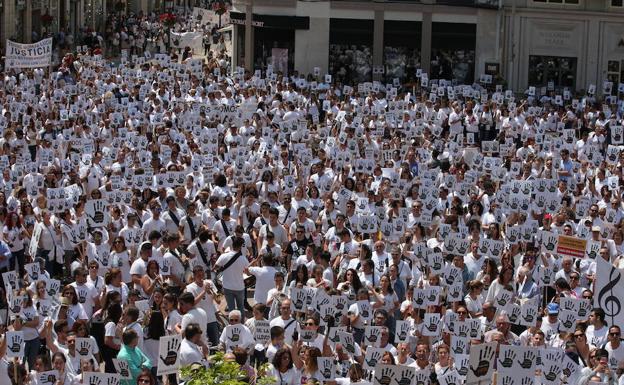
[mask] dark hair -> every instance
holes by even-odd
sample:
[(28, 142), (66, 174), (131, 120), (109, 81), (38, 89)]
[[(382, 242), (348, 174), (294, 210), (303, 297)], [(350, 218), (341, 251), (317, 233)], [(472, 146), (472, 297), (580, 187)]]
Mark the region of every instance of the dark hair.
[(113, 303), (107, 310), (106, 315), (106, 320), (109, 322), (113, 322), (117, 324), (121, 318), (123, 311), (121, 304), (117, 303)]
[(138, 339), (138, 335), (136, 331), (132, 329), (128, 328), (122, 334), (122, 341), (124, 345), (128, 345), (131, 343), (136, 339)]
[(183, 337), (188, 340), (190, 340), (191, 339), (197, 335), (202, 333), (202, 329), (198, 323), (191, 323), (186, 326), (186, 327), (183, 332)]
[(274, 326), (270, 328), (270, 338), (273, 339), (281, 336), (284, 335), (284, 328), (279, 326)]
[[(295, 283), (301, 283), (304, 285), (306, 285), (309, 278), (307, 266), (304, 264), (300, 264), (302, 265), (298, 265), (295, 271), (294, 278)], [(299, 273), (302, 272), (303, 274), (303, 278), (301, 282), (299, 280)]]
[(70, 285), (66, 285), (63, 289), (63, 295), (65, 291), (70, 290), (73, 292), (72, 300), (71, 301), (72, 305), (76, 305), (79, 303), (77, 293), (74, 287)]
[(138, 380), (143, 377), (148, 377), (150, 381), (150, 385), (156, 385), (156, 382), (150, 370), (145, 368), (143, 368), (137, 377), (137, 385), (138, 385)]
[[(347, 268), (347, 272), (352, 272), (352, 281), (351, 283), (353, 287), (353, 292), (358, 293), (360, 289), (364, 288), (363, 284), (362, 284), (360, 279), (356, 270), (352, 268), (348, 269)], [(346, 277), (346, 272), (345, 275)]]
[(272, 363), (275, 370), (279, 371), (280, 365), (281, 359), (282, 361), (282, 356), (287, 355), (291, 356), (290, 357), (289, 363), (288, 365), (288, 369), (290, 369), (293, 367), (293, 363), (292, 356), (290, 349), (283, 347), (282, 346), (275, 354)]
[(166, 332), (164, 322), (164, 318), (162, 312), (158, 311), (151, 311), (149, 314), (149, 318), (146, 329), (146, 338), (149, 339), (159, 340), (162, 336), (166, 335)]
[(184, 292), (183, 295), (182, 293), (178, 299), (178, 302), (183, 303), (194, 305), (195, 303), (195, 298), (192, 293), (188, 292)]
[(593, 308), (592, 310), (595, 314), (596, 317), (599, 318), (602, 323), (605, 323), (606, 314), (604, 310), (600, 308)]
[(139, 310), (136, 306), (132, 305), (128, 305), (126, 308), (126, 315), (131, 318), (132, 322), (134, 322), (138, 320), (140, 314)]
[(236, 362), (240, 365), (245, 365), (247, 361), (248, 355), (247, 351), (244, 348), (240, 347), (236, 347), (233, 349), (233, 353), (235, 357)]

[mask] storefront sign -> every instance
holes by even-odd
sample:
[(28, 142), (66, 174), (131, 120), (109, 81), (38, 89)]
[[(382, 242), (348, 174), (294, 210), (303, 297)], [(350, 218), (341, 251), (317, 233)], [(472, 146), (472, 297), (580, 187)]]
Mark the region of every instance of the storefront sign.
[(560, 30), (538, 30), (534, 33), (535, 39), (535, 46), (544, 48), (561, 49), (573, 48), (575, 44), (574, 43), (574, 35), (572, 31)]

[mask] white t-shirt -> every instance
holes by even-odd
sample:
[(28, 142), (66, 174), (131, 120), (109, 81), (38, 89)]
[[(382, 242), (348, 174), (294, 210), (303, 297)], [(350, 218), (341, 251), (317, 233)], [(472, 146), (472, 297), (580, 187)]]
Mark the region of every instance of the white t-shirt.
[[(248, 260), (243, 256), (241, 254), (223, 273), (223, 285), (224, 289), (239, 291), (244, 289), (245, 287), (243, 279), (243, 271), (249, 264)], [(233, 251), (222, 254), (218, 259), (216, 263), (217, 266), (223, 266), (229, 262), (237, 253)]]
[(181, 323), (181, 327), (182, 333), (190, 323), (194, 323), (198, 324), (202, 330), (202, 339), (206, 342), (207, 322), (208, 324), (206, 312), (202, 308), (194, 307), (182, 316)]
[(586, 335), (588, 343), (597, 347), (601, 347), (607, 342), (608, 330), (609, 328), (606, 326), (604, 326), (600, 329), (596, 330), (594, 325), (589, 325), (586, 330)]
[[(198, 306), (204, 310), (207, 316), (207, 323), (217, 322), (215, 314), (217, 310), (214, 303), (214, 299), (209, 293), (208, 289), (206, 294), (204, 294), (203, 299), (195, 306)], [(198, 296), (200, 292), (204, 289), (194, 282), (193, 281), (191, 284), (187, 285), (185, 291), (190, 292), (194, 297)], [(213, 292), (216, 293), (217, 289), (213, 283), (209, 281), (208, 283)]]
[(254, 299), (256, 303), (266, 304), (266, 294), (275, 286), (274, 281), (276, 270), (273, 266), (265, 266), (263, 267), (249, 267), (249, 273), (256, 277), (256, 284), (254, 294)]
[(195, 363), (203, 363), (207, 368), (207, 362), (204, 357), (199, 346), (190, 341), (186, 339), (183, 339), (180, 346), (179, 353), (179, 361), (181, 366), (186, 366)]
[(73, 281), (70, 285), (74, 287), (78, 298), (78, 302), (82, 304), (85, 312), (88, 318), (90, 319), (92, 315), (95, 304), (95, 300), (99, 294), (96, 288), (91, 284), (87, 282), (87, 283), (80, 285)]

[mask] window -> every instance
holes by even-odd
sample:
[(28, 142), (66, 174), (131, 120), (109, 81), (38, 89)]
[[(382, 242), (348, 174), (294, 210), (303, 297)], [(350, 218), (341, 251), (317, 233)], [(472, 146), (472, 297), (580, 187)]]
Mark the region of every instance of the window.
[[(574, 5), (578, 5), (580, 0), (534, 0), (532, 1), (536, 3), (555, 4), (561, 4)], [(618, 0), (614, 0), (612, 1), (616, 1)]]
[(624, 80), (624, 60), (620, 61), (621, 60), (609, 60), (607, 66), (607, 81), (612, 82), (613, 84), (612, 91), (612, 95), (618, 95), (618, 84)]
[(565, 57), (540, 56), (532, 55), (529, 58), (529, 73), (528, 75), (529, 85), (538, 87), (547, 86), (551, 81), (556, 89), (567, 88), (575, 89), (577, 58)]
[(624, 5), (624, 0), (611, 0), (611, 6), (614, 7), (623, 7)]

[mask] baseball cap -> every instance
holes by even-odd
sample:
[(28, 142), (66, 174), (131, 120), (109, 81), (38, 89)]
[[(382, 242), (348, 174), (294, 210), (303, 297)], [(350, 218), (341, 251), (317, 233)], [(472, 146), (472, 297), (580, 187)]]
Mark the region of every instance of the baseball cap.
[(559, 313), (559, 305), (555, 303), (551, 303), (547, 305), (547, 313), (550, 315), (555, 315)]

